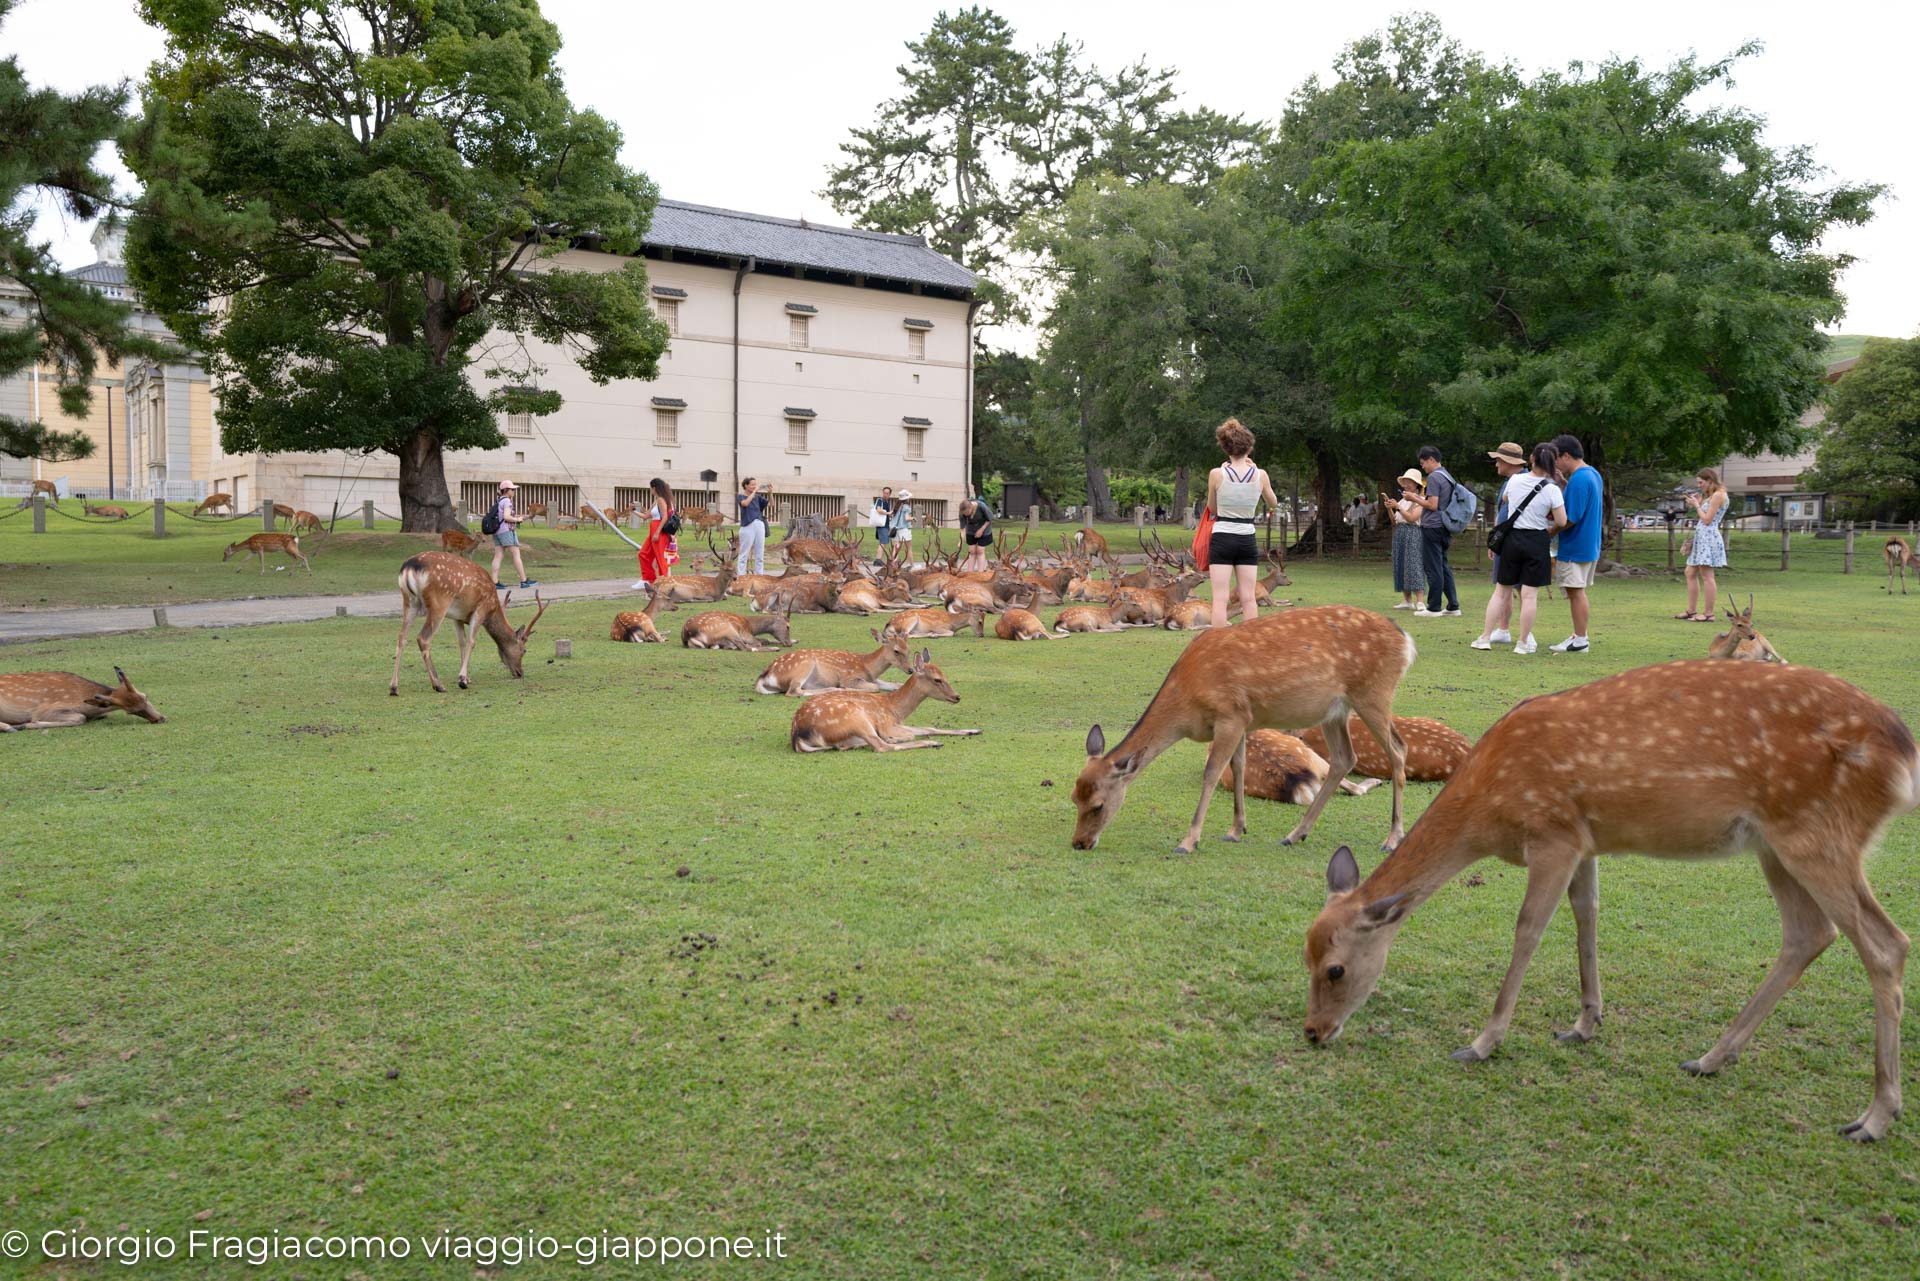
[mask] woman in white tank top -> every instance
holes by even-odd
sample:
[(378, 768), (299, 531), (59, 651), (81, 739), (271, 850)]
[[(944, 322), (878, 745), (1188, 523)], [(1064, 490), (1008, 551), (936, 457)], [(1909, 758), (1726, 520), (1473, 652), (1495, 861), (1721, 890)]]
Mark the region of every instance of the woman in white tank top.
[(1238, 588), (1243, 622), (1256, 617), (1255, 590), (1258, 565), (1255, 521), (1262, 498), (1272, 508), (1279, 503), (1265, 471), (1251, 463), (1254, 435), (1235, 419), (1229, 419), (1216, 430), (1216, 440), (1228, 459), (1209, 473), (1207, 508), (1214, 514), (1213, 534), (1209, 544), (1212, 627), (1226, 627), (1230, 586)]

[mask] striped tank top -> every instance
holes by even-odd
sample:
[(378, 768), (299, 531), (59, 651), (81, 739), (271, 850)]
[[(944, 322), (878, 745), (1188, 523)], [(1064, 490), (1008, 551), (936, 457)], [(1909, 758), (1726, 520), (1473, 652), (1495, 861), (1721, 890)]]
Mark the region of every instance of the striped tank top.
[(1253, 522), (1261, 493), (1257, 469), (1250, 461), (1243, 469), (1237, 469), (1230, 463), (1222, 466), (1222, 480), (1216, 491), (1215, 532), (1231, 534), (1253, 534), (1255, 530)]

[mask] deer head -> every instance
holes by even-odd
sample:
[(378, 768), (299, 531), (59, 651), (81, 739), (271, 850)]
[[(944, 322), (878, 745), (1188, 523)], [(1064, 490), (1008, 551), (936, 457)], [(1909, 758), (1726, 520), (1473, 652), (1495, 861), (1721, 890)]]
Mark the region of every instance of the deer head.
[(223, 562), (228, 561), (233, 555), (246, 549), (245, 541), (241, 542), (230, 543), (226, 548), (223, 554)]
[(1143, 763), (1138, 751), (1116, 759), (1107, 757), (1104, 733), (1097, 723), (1091, 729), (1086, 741), (1087, 761), (1074, 786), (1073, 797), (1078, 814), (1072, 844), (1075, 850), (1089, 850), (1095, 847), (1104, 828), (1124, 802), (1127, 788)]
[(118, 679), (118, 685), (87, 700), (94, 707), (117, 708), (155, 724), (164, 723), (165, 719), (152, 705), (145, 695), (132, 686), (124, 671), (117, 666), (113, 669)]
[[(538, 608), (534, 617), (521, 627), (509, 631), (506, 637), (494, 636), (502, 662), (516, 678), (524, 677), (523, 661), (528, 641), (533, 630), (548, 606), (536, 591), (536, 603)], [(500, 607), (502, 619), (506, 618), (506, 609), (511, 599), (511, 591), (502, 599)]]
[(1749, 607), (1743, 612), (1738, 609), (1730, 596), (1727, 603), (1729, 630), (1717, 635), (1709, 646), (1708, 658), (1785, 664), (1785, 660), (1753, 626), (1753, 601), (1750, 594)]
[(1184, 602), (1194, 586), (1206, 580), (1206, 576), (1193, 572), (1181, 574), (1172, 581), (1165, 590), (1170, 601), (1174, 603)]
[(1279, 550), (1270, 550), (1267, 555), (1271, 565), (1269, 586), (1292, 586), (1291, 581), (1285, 571), (1285, 563), (1284, 556)]
[(1337, 849), (1327, 869), (1328, 903), (1309, 930), (1304, 957), (1311, 976), (1305, 1033), (1309, 1041), (1322, 1045), (1338, 1037), (1347, 1019), (1371, 996), (1383, 969), (1393, 937), (1411, 904), (1405, 894), (1395, 894), (1367, 903), (1356, 892), (1362, 879), (1351, 849), (1344, 845)]
[(769, 635), (782, 646), (793, 646), (790, 629), (790, 614), (785, 612), (770, 616), (765, 627), (765, 634)]
[[(915, 684), (919, 686), (923, 695), (956, 705), (962, 700), (939, 668), (932, 663), (930, 650), (923, 649), (918, 655), (908, 653), (909, 669)], [(901, 637), (895, 636), (893, 640), (904, 641)]]

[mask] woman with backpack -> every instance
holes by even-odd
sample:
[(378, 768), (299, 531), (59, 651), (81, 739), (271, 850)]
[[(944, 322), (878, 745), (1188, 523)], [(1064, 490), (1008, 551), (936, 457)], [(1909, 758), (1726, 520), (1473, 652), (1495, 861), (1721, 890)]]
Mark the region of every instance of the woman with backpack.
[(1212, 533), (1208, 543), (1211, 627), (1226, 629), (1230, 589), (1237, 588), (1243, 623), (1257, 618), (1254, 590), (1259, 562), (1254, 525), (1262, 500), (1272, 511), (1279, 503), (1266, 472), (1251, 461), (1255, 438), (1250, 430), (1231, 417), (1216, 428), (1216, 441), (1226, 460), (1209, 473), (1206, 507), (1213, 513)]
[(521, 546), (517, 537), (517, 525), (525, 519), (515, 512), (513, 496), (518, 487), (510, 480), (503, 480), (499, 484), (495, 503), (482, 524), (482, 533), (493, 538), (495, 547), (492, 564), (492, 573), (496, 590), (504, 590), (509, 585), (499, 579), (503, 556), (510, 548), (515, 567), (520, 579), (519, 586), (525, 588), (534, 586), (536, 581), (527, 577), (522, 558)]
[(642, 579), (633, 585), (635, 589), (651, 585), (659, 578), (671, 575), (671, 566), (678, 561), (676, 536), (680, 528), (680, 517), (674, 505), (671, 489), (663, 479), (656, 477), (648, 483), (653, 496), (649, 509), (649, 532), (638, 553)]

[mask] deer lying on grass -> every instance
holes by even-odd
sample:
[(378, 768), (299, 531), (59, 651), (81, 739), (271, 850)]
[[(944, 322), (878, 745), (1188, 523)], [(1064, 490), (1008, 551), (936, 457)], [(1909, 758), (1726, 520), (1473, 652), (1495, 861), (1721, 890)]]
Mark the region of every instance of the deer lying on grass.
[(318, 533), (322, 531), (323, 526), (319, 517), (310, 511), (300, 510), (294, 513), (289, 527), (290, 531), (296, 534), (307, 532)]
[(810, 564), (822, 570), (831, 570), (843, 567), (850, 558), (849, 552), (855, 552), (857, 545), (846, 545), (823, 539), (791, 537), (769, 549), (779, 554), (787, 565)]
[(773, 661), (755, 682), (756, 693), (804, 696), (830, 690), (895, 691), (901, 686), (879, 679), (891, 666), (910, 672), (912, 653), (906, 637), (870, 632), (880, 648), (866, 656), (839, 650), (813, 649), (792, 650)]
[(409, 625), (416, 609), (425, 615), (416, 641), (434, 692), (446, 692), (433, 665), (430, 652), (431, 639), (445, 618), (453, 618), (459, 637), (461, 657), (457, 680), (461, 689), (469, 688), (469, 663), (477, 632), (483, 628), (496, 644), (501, 660), (515, 678), (523, 677), (523, 662), (527, 641), (547, 607), (536, 590), (537, 613), (518, 630), (508, 625), (506, 611), (512, 592), (497, 596), (491, 576), (470, 559), (444, 552), (429, 551), (413, 556), (402, 564), (398, 578), (403, 608), (389, 693), (397, 697), (401, 662)]
[[(1473, 748), (1467, 737), (1436, 719), (1394, 716), (1391, 721), (1404, 746), (1406, 779), (1416, 782), (1444, 782), (1451, 778)], [(1358, 716), (1348, 718), (1348, 730), (1357, 761), (1350, 773), (1381, 780), (1391, 777), (1391, 759)], [(1329, 749), (1319, 726), (1298, 730), (1298, 737), (1312, 750), (1325, 756)]]
[(1920, 565), (1916, 565), (1916, 554), (1912, 547), (1903, 539), (1896, 536), (1889, 538), (1883, 550), (1888, 573), (1887, 591), (1891, 594), (1896, 571), (1899, 577), (1901, 594), (1908, 594), (1905, 581), (1907, 570), (1912, 567), (1920, 577)]
[(730, 558), (722, 558), (709, 537), (708, 546), (719, 565), (715, 575), (684, 575), (661, 578), (654, 586), (665, 595), (668, 604), (695, 602), (711, 603), (724, 600), (733, 574), (733, 563)]
[(855, 578), (841, 586), (832, 605), (832, 612), (862, 615), (903, 609), (912, 605), (912, 599), (906, 585), (898, 583), (879, 583), (867, 578)]
[[(1247, 736), (1246, 765), (1246, 792), (1253, 797), (1298, 805), (1309, 805), (1329, 780), (1330, 764), (1300, 738), (1274, 730), (1255, 730)], [(1362, 782), (1340, 777), (1333, 782), (1346, 795), (1362, 795), (1379, 785), (1380, 779), (1369, 778)]]
[(311, 577), (312, 571), (309, 559), (300, 550), (298, 537), (290, 534), (270, 533), (253, 534), (246, 539), (228, 545), (223, 554), (223, 563), (236, 554), (257, 555), (260, 563), (260, 573), (265, 574), (266, 559), (269, 554), (283, 554), (305, 566)]
[(1030, 584), (1023, 605), (1010, 604), (996, 620), (995, 633), (999, 639), (1009, 641), (1049, 640), (1054, 638), (1042, 620), (1031, 611), (1037, 592)]
[(83, 514), (90, 516), (116, 520), (125, 520), (130, 519), (130, 514), (124, 508), (112, 505), (100, 506), (93, 506), (83, 497)]
[(1204, 575), (1195, 572), (1182, 574), (1164, 587), (1122, 587), (1116, 590), (1113, 597), (1114, 602), (1131, 601), (1139, 606), (1153, 625), (1161, 625), (1171, 616), (1176, 606), (1185, 601), (1193, 587), (1206, 580)]
[(194, 515), (198, 515), (216, 508), (224, 508), (229, 516), (233, 513), (235, 501), (233, 495), (226, 493), (215, 493), (209, 495), (195, 508)]
[(1783, 664), (1787, 662), (1753, 626), (1753, 602), (1751, 594), (1747, 609), (1743, 612), (1738, 610), (1729, 594), (1726, 609), (1730, 630), (1717, 635), (1710, 644), (1707, 657), (1713, 659), (1726, 659)]
[[(1267, 575), (1256, 581), (1254, 593), (1256, 608), (1283, 607), (1290, 605), (1290, 601), (1276, 601), (1272, 593), (1279, 588), (1291, 586), (1291, 581), (1285, 571), (1284, 552), (1276, 548), (1267, 552), (1267, 558), (1271, 563)], [(1237, 616), (1241, 611), (1238, 593), (1234, 592), (1230, 597), (1227, 611), (1229, 618)]]
[[(1575, 915), (1581, 991), (1581, 1014), (1561, 1041), (1590, 1041), (1603, 1019), (1597, 943), (1598, 855), (1632, 852), (1680, 860), (1756, 853), (1782, 917), (1782, 945), (1770, 974), (1713, 1047), (1683, 1070), (1709, 1076), (1736, 1059), (1779, 999), (1840, 933), (1845, 933), (1869, 974), (1875, 1011), (1875, 1087), (1869, 1109), (1840, 1132), (1860, 1141), (1880, 1139), (1902, 1108), (1899, 1045), (1906, 938), (1878, 904), (1864, 874), (1863, 859), (1888, 821), (1920, 805), (1920, 752), (1909, 729), (1891, 710), (1840, 679), (1809, 668), (1698, 660), (1637, 669), (1564, 692), (1523, 700), (1493, 726), (1401, 844), (1363, 883), (1350, 850), (1338, 849), (1327, 871), (1329, 901), (1308, 932), (1305, 957), (1311, 976), (1305, 1035), (1316, 1044), (1333, 1040), (1377, 984), (1391, 943), (1409, 913), (1465, 868), (1489, 855), (1526, 868), (1527, 882), (1511, 960), (1487, 1025), (1454, 1059), (1486, 1060), (1505, 1038), (1528, 964), (1563, 894)], [(1691, 721), (1677, 722), (1675, 708), (1688, 708)]]
[(829, 692), (809, 700), (796, 711), (790, 732), (790, 746), (797, 752), (845, 750), (866, 746), (878, 752), (942, 746), (924, 739), (933, 736), (974, 736), (982, 732), (977, 729), (952, 730), (907, 725), (903, 721), (929, 696), (955, 705), (961, 701), (926, 650), (908, 657), (910, 678), (902, 687), (886, 693)]
[(983, 616), (978, 610), (956, 615), (943, 608), (918, 608), (894, 613), (882, 630), (884, 634), (915, 638), (938, 638), (955, 636), (968, 629), (977, 637), (985, 637)]
[(0, 674), (0, 732), (79, 726), (120, 709), (156, 725), (165, 721), (145, 695), (132, 686), (122, 669), (115, 666), (118, 686), (107, 686), (72, 673), (44, 671)]
[[(722, 649), (749, 652), (764, 652), (790, 646), (794, 643), (791, 636), (789, 617), (783, 614), (743, 615), (725, 611), (705, 611), (693, 616), (683, 626), (680, 639), (683, 647), (703, 649)], [(774, 644), (761, 644), (760, 637), (770, 637)]]
[(802, 575), (787, 579), (776, 580), (775, 585), (751, 596), (751, 608), (757, 613), (830, 613), (839, 588), (839, 582), (821, 575)]
[(648, 643), (663, 643), (665, 638), (658, 630), (655, 617), (662, 603), (662, 594), (653, 590), (650, 585), (648, 602), (642, 611), (624, 611), (616, 614), (611, 627), (610, 638), (617, 642)]
[(1205, 630), (1211, 626), (1211, 606), (1208, 601), (1196, 600), (1183, 600), (1172, 607), (1161, 625), (1168, 630)]
[(1137, 627), (1153, 626), (1146, 619), (1144, 611), (1135, 603), (1124, 601), (1114, 606), (1075, 605), (1063, 609), (1055, 619), (1054, 634), (1060, 636), (1078, 633), (1115, 632)]
[(439, 537), (444, 551), (459, 554), (468, 554), (483, 544), (483, 538), (459, 529), (448, 529), (440, 532)]
[[(1348, 712), (1356, 712), (1387, 746), (1392, 758), (1393, 804), (1388, 849), (1401, 841), (1405, 748), (1391, 727), (1392, 695), (1415, 656), (1413, 641), (1384, 617), (1349, 606), (1323, 606), (1265, 617), (1195, 637), (1176, 661), (1143, 716), (1110, 752), (1099, 724), (1093, 725), (1086, 742), (1087, 760), (1072, 792), (1078, 814), (1072, 848), (1090, 850), (1123, 803), (1129, 783), (1157, 756), (1184, 738), (1210, 743), (1199, 806), (1175, 853), (1188, 854), (1196, 848), (1212, 794), (1230, 764), (1235, 768), (1234, 819), (1227, 841), (1238, 841), (1246, 832), (1243, 778), (1246, 734), (1255, 729), (1317, 724), (1325, 727), (1331, 778), (1346, 778), (1356, 760), (1346, 726)], [(1283, 845), (1305, 840), (1333, 790), (1323, 786)]]

